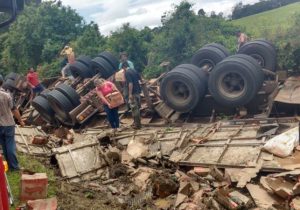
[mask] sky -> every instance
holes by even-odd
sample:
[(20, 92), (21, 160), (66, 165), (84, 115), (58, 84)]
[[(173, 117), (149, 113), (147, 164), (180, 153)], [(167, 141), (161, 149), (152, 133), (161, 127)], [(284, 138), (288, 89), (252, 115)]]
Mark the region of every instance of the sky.
[[(130, 23), (130, 25), (138, 29), (141, 29), (146, 26), (152, 28), (160, 25), (161, 16), (162, 16), (164, 12), (172, 10), (173, 6), (178, 4), (183, 0), (83, 0), (61, 0), (64, 5), (68, 5), (75, 9), (88, 22), (93, 21), (99, 25), (100, 32), (105, 35), (109, 35), (111, 31), (114, 31), (121, 27), (125, 23)], [(193, 9), (196, 13), (200, 8), (203, 8), (207, 14), (214, 10), (216, 13), (223, 12), (226, 16), (230, 14), (234, 5), (239, 2), (243, 1), (243, 4), (251, 4), (259, 1), (257, 0), (187, 0), (193, 4)]]

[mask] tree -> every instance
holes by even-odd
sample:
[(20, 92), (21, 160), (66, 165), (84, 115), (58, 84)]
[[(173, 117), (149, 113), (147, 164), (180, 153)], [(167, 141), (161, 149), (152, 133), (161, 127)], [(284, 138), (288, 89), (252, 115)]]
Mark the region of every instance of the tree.
[(152, 39), (149, 34), (149, 30), (147, 29), (140, 31), (132, 27), (131, 27), (129, 23), (123, 25), (120, 29), (112, 33), (108, 40), (107, 46), (107, 50), (114, 52), (117, 56), (120, 52), (126, 51), (129, 55), (129, 59), (133, 61), (136, 69), (138, 71), (142, 71), (147, 63), (147, 44), (146, 46), (147, 38), (150, 42)]
[(83, 27), (83, 33), (77, 37), (78, 38), (74, 41), (70, 43), (76, 53), (76, 55), (87, 55), (91, 57), (94, 57), (102, 51), (104, 51), (106, 42), (105, 38), (101, 35), (97, 24), (96, 24), (92, 22), (89, 24)]
[(50, 62), (57, 57), (58, 54), (61, 49), (66, 44), (77, 37), (82, 31), (83, 22), (81, 17), (74, 10), (69, 7), (65, 7), (55, 3), (49, 2), (44, 2), (38, 6), (34, 5), (26, 6), (22, 14), (18, 17), (16, 22), (12, 24), (8, 32), (8, 37), (4, 44), (4, 50), (2, 53), (2, 57), (1, 64), (3, 68), (10, 71), (23, 72), (30, 66), (35, 66), (43, 62)]
[(175, 6), (173, 11), (166, 12), (162, 18), (162, 27), (157, 28), (153, 31), (154, 35), (154, 38), (149, 49), (148, 56), (148, 64), (144, 72), (147, 77), (155, 77), (165, 70), (158, 66), (164, 61), (169, 61), (171, 65), (171, 68), (182, 63), (189, 63), (194, 53), (204, 45), (212, 42), (216, 42), (224, 45), (232, 51), (235, 49), (235, 37), (234, 35), (237, 28), (230, 23), (225, 21), (221, 14), (217, 15), (213, 18), (209, 17), (196, 15), (192, 10), (192, 5), (184, 0), (179, 5)]
[(205, 16), (206, 15), (206, 11), (205, 13), (204, 9), (200, 8), (202, 9), (198, 10), (198, 14), (197, 12), (198, 16)]
[[(175, 6), (173, 10), (166, 12), (161, 21), (163, 26), (156, 30), (156, 32), (148, 54), (148, 65), (144, 72), (147, 77), (153, 77), (158, 76), (164, 69), (158, 66), (165, 61), (170, 61), (171, 68), (181, 63), (188, 62), (192, 56), (196, 49), (196, 43), (198, 38), (196, 33), (197, 27), (197, 19), (205, 16), (198, 16), (193, 12), (192, 7), (190, 3), (186, 1), (182, 1), (179, 5)], [(204, 9), (203, 11), (199, 10), (201, 14), (204, 14)]]

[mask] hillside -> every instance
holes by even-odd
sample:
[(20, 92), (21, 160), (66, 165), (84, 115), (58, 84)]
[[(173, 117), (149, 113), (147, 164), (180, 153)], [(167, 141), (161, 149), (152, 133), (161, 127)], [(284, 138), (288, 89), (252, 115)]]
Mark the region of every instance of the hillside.
[(241, 28), (245, 28), (247, 33), (252, 37), (274, 37), (274, 35), (284, 33), (293, 23), (293, 18), (296, 13), (300, 13), (300, 2), (292, 4), (272, 10), (255, 15), (250, 16), (232, 21), (233, 25), (241, 26)]

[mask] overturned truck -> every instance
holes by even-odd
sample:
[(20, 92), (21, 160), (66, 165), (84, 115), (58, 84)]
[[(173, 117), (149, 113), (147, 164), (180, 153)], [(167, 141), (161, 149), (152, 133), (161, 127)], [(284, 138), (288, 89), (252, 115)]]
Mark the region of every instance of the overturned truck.
[[(206, 45), (197, 51), (191, 59), (191, 63), (178, 65), (170, 71), (163, 74), (152, 82), (142, 85), (143, 95), (148, 108), (155, 109), (160, 116), (166, 119), (172, 115), (176, 121), (182, 113), (189, 113), (189, 116), (212, 116), (218, 114), (235, 115), (233, 114), (248, 115), (270, 116), (272, 110), (274, 99), (278, 92), (279, 84), (278, 76), (275, 72), (276, 68), (276, 51), (271, 42), (262, 39), (247, 42), (235, 55), (231, 55), (225, 47), (216, 43)], [(32, 101), (32, 106), (35, 110), (29, 109), (31, 114), (26, 114), (26, 117), (39, 116), (45, 121), (53, 125), (73, 126), (87, 122), (95, 114), (103, 111), (103, 107), (96, 94), (93, 82), (97, 77), (107, 79), (118, 71), (118, 61), (110, 52), (102, 52), (94, 59), (84, 56), (78, 57), (75, 63), (68, 67), (75, 80), (58, 78), (46, 81), (48, 89), (43, 92)], [(13, 87), (15, 99), (24, 112), (29, 106), (28, 99), (30, 94), (23, 87), (24, 78), (12, 72), (7, 77), (4, 85)]]
[[(96, 92), (92, 91), (94, 87), (93, 81), (97, 78), (103, 77), (102, 78), (106, 79), (113, 75), (118, 70), (118, 60), (111, 54), (107, 52), (102, 52), (96, 58), (92, 59), (86, 56), (80, 56), (75, 63), (69, 66), (70, 71), (75, 80), (67, 80), (65, 81), (59, 80), (54, 83), (51, 88), (48, 89), (35, 98), (32, 102), (32, 106), (38, 111), (44, 120), (51, 124), (62, 124), (68, 126), (72, 126), (83, 123), (96, 113), (103, 110), (102, 104), (97, 99)], [(82, 101), (81, 98), (85, 98)]]
[(191, 64), (182, 64), (176, 67), (165, 75), (161, 82), (160, 91), (162, 98), (168, 106), (177, 111), (182, 112), (192, 112), (196, 115), (210, 115), (214, 110), (218, 113), (234, 114), (238, 110), (246, 110), (251, 114), (264, 113), (269, 116), (270, 110), (268, 96), (275, 91), (278, 85), (278, 81), (275, 73), (276, 65), (276, 52), (274, 46), (269, 42), (262, 39), (249, 42), (242, 46), (235, 55), (230, 55), (229, 51), (222, 45), (214, 43), (206, 45), (197, 51), (191, 60)]

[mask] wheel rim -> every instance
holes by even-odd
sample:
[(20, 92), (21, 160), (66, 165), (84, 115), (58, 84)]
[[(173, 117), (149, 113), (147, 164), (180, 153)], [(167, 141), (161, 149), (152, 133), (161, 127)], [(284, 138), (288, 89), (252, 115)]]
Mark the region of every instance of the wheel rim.
[(252, 57), (257, 61), (260, 66), (264, 67), (265, 65), (265, 60), (264, 59), (261, 55), (257, 54), (251, 54), (251, 58)]
[(190, 96), (190, 91), (188, 87), (184, 82), (180, 81), (175, 81), (168, 85), (168, 91), (166, 92), (170, 93), (171, 99), (177, 102), (175, 103), (179, 103), (181, 104), (186, 103)]
[(246, 90), (245, 79), (242, 74), (240, 74), (236, 72), (229, 72), (221, 75), (218, 80), (218, 85), (219, 89), (222, 94), (223, 95), (229, 98), (235, 98), (239, 97), (244, 94), (244, 93)]
[(209, 69), (213, 69), (215, 67), (215, 63), (210, 59), (202, 59), (204, 60), (200, 60), (202, 61), (200, 62), (198, 67), (203, 68), (201, 67), (208, 66)]

